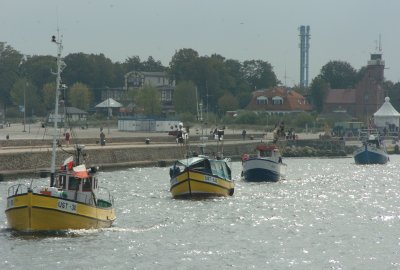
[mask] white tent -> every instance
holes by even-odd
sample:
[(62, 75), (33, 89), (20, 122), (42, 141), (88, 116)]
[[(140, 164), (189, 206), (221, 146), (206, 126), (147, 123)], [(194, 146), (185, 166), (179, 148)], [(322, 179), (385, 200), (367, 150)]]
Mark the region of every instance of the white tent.
[(108, 117), (111, 117), (112, 115), (112, 109), (114, 108), (118, 108), (122, 107), (122, 104), (118, 102), (111, 98), (109, 98), (100, 103), (95, 106), (97, 108), (107, 108), (108, 112)]
[(122, 107), (122, 104), (118, 102), (111, 98), (109, 98), (100, 103), (95, 106), (97, 108), (117, 108)]
[(389, 96), (388, 98), (387, 96), (384, 103), (378, 111), (374, 113), (374, 121), (375, 125), (379, 128), (387, 128), (394, 125), (398, 128), (399, 127), (399, 123), (400, 115), (392, 105), (391, 105)]

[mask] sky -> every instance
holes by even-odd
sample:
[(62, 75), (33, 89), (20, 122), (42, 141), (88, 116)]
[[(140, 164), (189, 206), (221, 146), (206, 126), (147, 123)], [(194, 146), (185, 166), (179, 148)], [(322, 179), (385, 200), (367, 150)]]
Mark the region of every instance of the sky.
[(63, 55), (80, 52), (98, 54), (102, 53), (113, 61), (124, 62), (128, 57), (137, 56), (143, 61), (150, 56), (167, 66), (177, 50), (184, 48), (196, 49), (200, 56), (209, 56), (216, 53), (228, 59), (234, 59), (242, 62), (246, 60), (261, 60), (269, 62), (278, 78), (283, 84), (289, 86), (298, 85), (300, 80), (300, 70), (299, 25), (309, 25), (311, 34), (309, 56), (309, 82), (320, 73), (321, 68), (330, 61), (346, 61), (357, 70), (366, 65), (371, 53), (375, 53), (380, 41), (385, 65), (385, 78), (394, 82), (400, 82), (400, 37), (398, 27), (400, 27), (400, 0), (195, 0), (0, 0), (0, 41), (4, 42), (25, 55), (56, 55), (56, 47), (50, 41), (52, 35), (57, 35), (58, 28), (63, 39)]

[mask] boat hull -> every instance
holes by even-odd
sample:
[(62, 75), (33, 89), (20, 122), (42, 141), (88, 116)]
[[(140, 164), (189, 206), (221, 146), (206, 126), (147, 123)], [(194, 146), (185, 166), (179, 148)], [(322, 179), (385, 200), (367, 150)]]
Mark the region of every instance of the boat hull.
[(256, 182), (275, 182), (280, 180), (280, 179), (285, 177), (286, 171), (286, 164), (279, 162), (266, 158), (251, 158), (242, 162), (242, 174), (243, 180), (247, 181)]
[(81, 229), (93, 229), (110, 227), (116, 218), (114, 208), (102, 208), (56, 197), (29, 192), (22, 194), (8, 197), (6, 213), (8, 225), (9, 228), (20, 231), (49, 231), (58, 230)]
[(364, 145), (358, 149), (353, 153), (354, 159), (356, 164), (386, 164), (389, 160), (388, 154), (383, 150), (367, 145)]
[(225, 196), (232, 196), (234, 192), (234, 182), (231, 180), (224, 179), (216, 176), (190, 170), (187, 170), (170, 179), (171, 186), (170, 190), (174, 198), (183, 198), (202, 197)]

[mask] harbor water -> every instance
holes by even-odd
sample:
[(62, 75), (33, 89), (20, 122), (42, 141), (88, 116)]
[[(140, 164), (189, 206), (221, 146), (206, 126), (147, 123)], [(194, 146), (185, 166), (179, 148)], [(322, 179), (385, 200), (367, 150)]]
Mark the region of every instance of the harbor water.
[(231, 197), (202, 200), (174, 200), (169, 191), (169, 168), (134, 168), (110, 172), (101, 172), (99, 176), (102, 185), (110, 189), (115, 197), (117, 219), (112, 228), (97, 230), (70, 231), (65, 233), (32, 235), (19, 234), (7, 229), (5, 211), (7, 188), (16, 181), (0, 182), (0, 269), (202, 269), (400, 269), (400, 156), (391, 156), (391, 161), (386, 165), (356, 165), (352, 158), (288, 158), (284, 160), (288, 165), (286, 179), (276, 183), (248, 183), (240, 180), (241, 162), (231, 162), (232, 170), (236, 183), (235, 195)]

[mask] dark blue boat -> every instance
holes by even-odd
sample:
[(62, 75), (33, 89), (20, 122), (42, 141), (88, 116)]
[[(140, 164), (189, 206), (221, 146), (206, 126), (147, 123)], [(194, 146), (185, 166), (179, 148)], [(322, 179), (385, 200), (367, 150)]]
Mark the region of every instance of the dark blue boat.
[(378, 136), (373, 135), (369, 135), (368, 139), (364, 141), (362, 146), (354, 151), (353, 155), (356, 164), (385, 164), (389, 161), (389, 157), (386, 151), (385, 145), (381, 141)]

